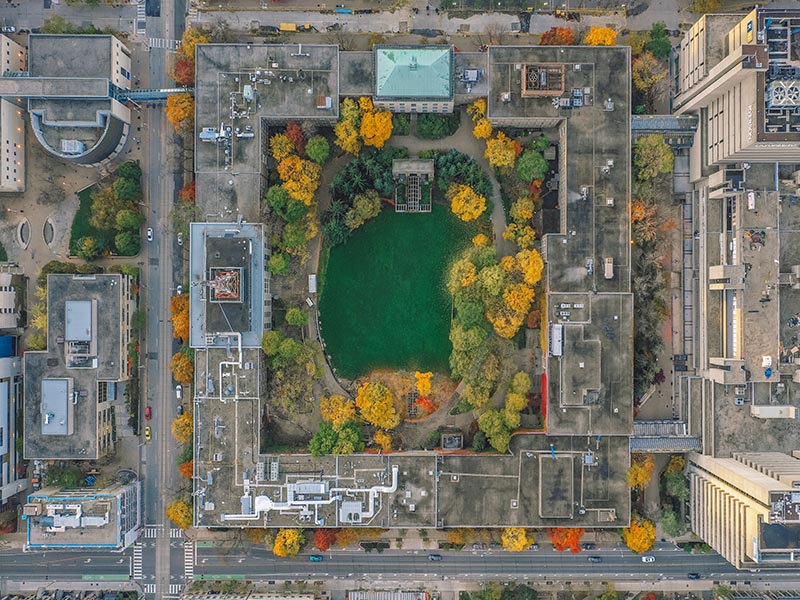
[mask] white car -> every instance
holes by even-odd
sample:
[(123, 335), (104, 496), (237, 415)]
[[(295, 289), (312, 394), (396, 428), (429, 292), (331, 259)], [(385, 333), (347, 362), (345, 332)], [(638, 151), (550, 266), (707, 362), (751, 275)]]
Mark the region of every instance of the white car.
[(182, 397), (182, 386), (181, 384), (177, 384), (175, 388), (176, 396), (177, 399), (181, 399)]
[(177, 235), (177, 242), (179, 246), (181, 246), (183, 245), (183, 241), (182, 232), (178, 232)]
[(147, 228), (146, 233), (147, 238), (148, 242), (152, 242), (154, 238), (153, 228)]
[(178, 285), (176, 288), (176, 293), (177, 295), (181, 295), (183, 291), (183, 289), (182, 285)]
[(646, 555), (641, 557), (642, 562), (645, 563), (652, 563), (656, 560), (654, 556), (650, 555)]
[(3, 26), (1, 30), (0, 31), (3, 33), (15, 33), (16, 31), (16, 27), (14, 26)]

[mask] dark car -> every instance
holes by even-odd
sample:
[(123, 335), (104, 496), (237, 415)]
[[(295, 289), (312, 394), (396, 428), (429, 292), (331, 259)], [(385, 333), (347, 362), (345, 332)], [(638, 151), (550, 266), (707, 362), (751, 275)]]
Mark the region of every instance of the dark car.
[(176, 409), (177, 413), (178, 417), (179, 416), (183, 415), (184, 409), (184, 408), (182, 404), (178, 404)]
[(602, 562), (602, 558), (598, 556), (589, 556), (588, 559), (589, 562), (594, 563), (600, 563)]
[(262, 27), (263, 31), (268, 32), (275, 33), (279, 32), (279, 28), (276, 26), (269, 25), (265, 25), (263, 26)]
[(428, 558), (430, 561), (440, 561), (442, 560), (442, 556), (439, 554), (430, 554), (429, 553)]
[(585, 543), (581, 546), (583, 550), (592, 550), (596, 548), (596, 544), (594, 543)]
[(691, 580), (698, 580), (702, 578), (701, 573), (691, 572), (687, 574), (687, 578)]

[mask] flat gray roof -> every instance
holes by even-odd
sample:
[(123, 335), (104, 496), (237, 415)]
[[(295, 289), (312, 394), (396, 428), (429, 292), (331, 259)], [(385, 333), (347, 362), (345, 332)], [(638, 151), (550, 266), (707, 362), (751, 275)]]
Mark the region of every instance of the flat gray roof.
[(425, 99), (453, 99), (453, 50), (451, 46), (399, 46), (377, 45), (374, 49), (374, 73), (375, 81), (374, 92), (376, 99), (406, 98)]
[(42, 379), (41, 384), (41, 401), (42, 421), (41, 430), (43, 435), (69, 435), (73, 428), (69, 389), (71, 380), (67, 379)]
[(109, 80), (104, 78), (70, 77), (9, 77), (0, 79), (0, 96), (16, 97), (55, 98), (109, 98)]
[(72, 300), (65, 302), (65, 341), (92, 341), (92, 300)]
[(110, 79), (114, 67), (112, 60), (112, 35), (30, 34), (28, 42), (28, 71), (34, 77), (73, 78), (77, 76)]

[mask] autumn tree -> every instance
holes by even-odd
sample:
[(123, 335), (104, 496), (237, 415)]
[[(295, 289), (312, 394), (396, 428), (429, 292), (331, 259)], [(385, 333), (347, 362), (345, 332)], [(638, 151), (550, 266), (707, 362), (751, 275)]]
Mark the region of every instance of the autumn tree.
[(471, 221), (476, 219), (481, 216), (486, 209), (486, 198), (476, 193), (471, 187), (458, 183), (454, 182), (449, 185), (446, 195), (447, 200), (451, 203), (451, 211), (463, 221)]
[(360, 535), (360, 531), (353, 528), (344, 528), (339, 530), (336, 534), (336, 541), (337, 545), (345, 549), (359, 539)]
[(170, 308), (171, 318), (173, 325), (173, 334), (175, 338), (187, 340), (189, 336), (189, 294), (180, 294), (171, 297), (170, 302)]
[(395, 406), (395, 398), (392, 392), (384, 385), (378, 382), (363, 383), (359, 389), (355, 402), (363, 419), (376, 426), (387, 430), (394, 429), (400, 422), (400, 418)]
[(360, 134), (364, 145), (379, 148), (383, 148), (384, 144), (391, 136), (393, 128), (392, 113), (387, 111), (381, 111), (379, 112), (366, 112), (362, 117), (360, 129)]
[(608, 27), (591, 26), (588, 32), (584, 38), (584, 45), (593, 46), (612, 46), (616, 45), (616, 41), (617, 33), (612, 29)]
[(283, 133), (274, 134), (270, 139), (270, 151), (274, 159), (279, 162), (290, 156), (296, 152), (296, 148), (294, 144), (287, 134)]
[(418, 392), (420, 396), (426, 396), (430, 395), (432, 387), (431, 382), (432, 382), (433, 372), (427, 372), (423, 373), (418, 371), (415, 373), (416, 387)]
[(547, 528), (547, 534), (553, 544), (555, 550), (559, 552), (563, 552), (567, 550), (574, 554), (581, 553), (580, 541), (585, 532), (584, 528)]
[(485, 117), (486, 115), (487, 104), (485, 98), (480, 98), (474, 102), (467, 107), (467, 112), (471, 117), (474, 122), (476, 122)]
[(522, 250), (515, 255), (516, 263), (525, 283), (531, 285), (535, 285), (541, 280), (544, 267), (544, 263), (538, 251), (534, 249), (529, 250)]
[(178, 84), (186, 87), (190, 87), (194, 86), (195, 80), (195, 61), (182, 56), (178, 56), (171, 70), (170, 75)]
[(196, 180), (193, 180), (186, 183), (177, 193), (178, 199), (182, 202), (189, 202), (194, 203), (196, 199)]
[(326, 396), (321, 399), (320, 404), (320, 409), (322, 420), (329, 422), (335, 427), (340, 427), (348, 421), (355, 418), (356, 412), (356, 407), (354, 402), (342, 395), (337, 395)]
[(289, 529), (280, 529), (275, 538), (272, 550), (275, 555), (279, 557), (284, 557), (293, 558), (299, 554), (305, 544), (306, 540), (302, 530), (293, 528)]
[(361, 150), (362, 142), (359, 132), (354, 123), (350, 121), (341, 121), (334, 127), (335, 138), (334, 143), (346, 152), (355, 156), (359, 155)]
[(308, 206), (311, 205), (319, 183), (321, 168), (318, 164), (301, 158), (293, 154), (281, 160), (277, 167), (278, 174), (283, 182), (283, 186), (291, 197), (301, 201)]
[(191, 384), (193, 379), (194, 367), (191, 360), (182, 352), (177, 352), (173, 356), (169, 366), (170, 370), (173, 372), (173, 376), (178, 383), (185, 384)]
[(541, 35), (539, 45), (546, 46), (570, 46), (575, 44), (576, 40), (576, 36), (574, 30), (568, 27), (553, 27)]
[(488, 139), (492, 135), (493, 129), (491, 122), (487, 118), (483, 117), (477, 121), (473, 129), (473, 135), (478, 139)]
[(661, 65), (651, 52), (645, 51), (644, 53), (634, 58), (631, 65), (631, 73), (633, 85), (643, 95), (649, 113), (654, 112), (654, 107), (658, 94), (658, 85), (667, 77), (667, 68)]
[(485, 152), (485, 157), (491, 166), (497, 168), (511, 168), (515, 165), (517, 154), (517, 143), (500, 131), (493, 137), (487, 140), (487, 144)]
[(172, 422), (171, 427), (172, 434), (178, 443), (183, 444), (187, 443), (191, 439), (193, 431), (193, 419), (191, 411), (184, 411), (182, 415), (177, 416)]
[(290, 120), (287, 125), (286, 130), (286, 136), (291, 140), (294, 145), (296, 151), (300, 156), (305, 152), (306, 142), (301, 126), (293, 120)]
[(166, 511), (166, 516), (178, 527), (183, 530), (187, 530), (191, 528), (193, 523), (193, 510), (191, 505), (184, 500), (176, 500), (168, 505)]
[(187, 479), (191, 479), (193, 475), (193, 460), (179, 464), (178, 469), (179, 473), (183, 478)]
[(115, 229), (117, 224), (117, 215), (122, 211), (126, 210), (136, 212), (137, 210), (136, 202), (121, 199), (112, 186), (108, 186), (92, 193), (90, 197), (92, 201), (90, 221), (91, 225), (98, 229), (104, 229), (108, 230)]
[(180, 44), (177, 51), (178, 56), (188, 58), (194, 61), (195, 57), (195, 47), (199, 44), (206, 44), (211, 42), (210, 37), (197, 28), (191, 27), (185, 30), (182, 36)]
[(165, 110), (168, 119), (173, 126), (177, 129), (182, 123), (189, 121), (194, 118), (194, 100), (193, 95), (183, 92), (168, 95)]
[(678, 473), (682, 473), (686, 465), (686, 461), (684, 457), (680, 455), (672, 455), (665, 471), (666, 474)]
[(376, 432), (373, 437), (373, 441), (376, 446), (380, 447), (382, 452), (390, 452), (392, 449), (392, 439), (391, 434), (381, 429)]
[(344, 217), (344, 224), (352, 231), (363, 225), (366, 221), (379, 215), (381, 210), (381, 201), (376, 190), (370, 189), (361, 194), (357, 194), (353, 199), (352, 207), (348, 209)]
[(313, 536), (314, 545), (317, 549), (323, 552), (329, 550), (332, 545), (336, 542), (336, 536), (339, 530), (331, 528), (324, 528), (320, 529), (316, 529)]
[(649, 519), (639, 518), (632, 519), (630, 527), (623, 529), (622, 537), (629, 549), (637, 553), (641, 553), (646, 552), (653, 547), (656, 539), (656, 530), (655, 523)]
[(632, 462), (626, 474), (626, 482), (629, 487), (642, 490), (647, 486), (651, 479), (654, 471), (654, 460), (652, 454), (632, 453)]
[(674, 154), (662, 135), (658, 134), (651, 134), (640, 137), (634, 144), (634, 165), (637, 171), (637, 178), (642, 181), (654, 180), (660, 175), (672, 172), (674, 161)]
[(526, 223), (532, 219), (534, 212), (534, 201), (528, 196), (524, 196), (512, 203), (509, 213), (512, 220), (516, 223)]
[(526, 529), (522, 528), (505, 528), (502, 532), (501, 537), (501, 541), (503, 548), (511, 552), (520, 552), (525, 550), (534, 542), (533, 538), (528, 536)]

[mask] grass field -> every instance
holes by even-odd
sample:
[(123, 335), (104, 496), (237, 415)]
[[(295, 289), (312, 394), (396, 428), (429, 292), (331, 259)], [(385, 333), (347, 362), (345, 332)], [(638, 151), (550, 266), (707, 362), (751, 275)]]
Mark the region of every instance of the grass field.
[(90, 222), (92, 201), (91, 194), (94, 190), (94, 187), (90, 187), (81, 191), (78, 195), (80, 200), (80, 204), (73, 221), (71, 229), (70, 248), (70, 253), (74, 255), (76, 242), (83, 237), (93, 237), (104, 242), (107, 249), (114, 249), (114, 231), (100, 230), (92, 226)]
[(448, 360), (451, 349), (449, 338), (451, 299), (445, 287), (446, 270), (455, 255), (470, 243), (471, 237), (480, 231), (480, 225), (462, 223), (444, 206), (434, 204), (432, 214), (398, 214), (388, 209), (356, 231), (346, 243), (331, 249), (319, 306), (323, 337), (333, 364), (339, 374), (347, 378), (363, 375), (376, 368), (448, 372)]

